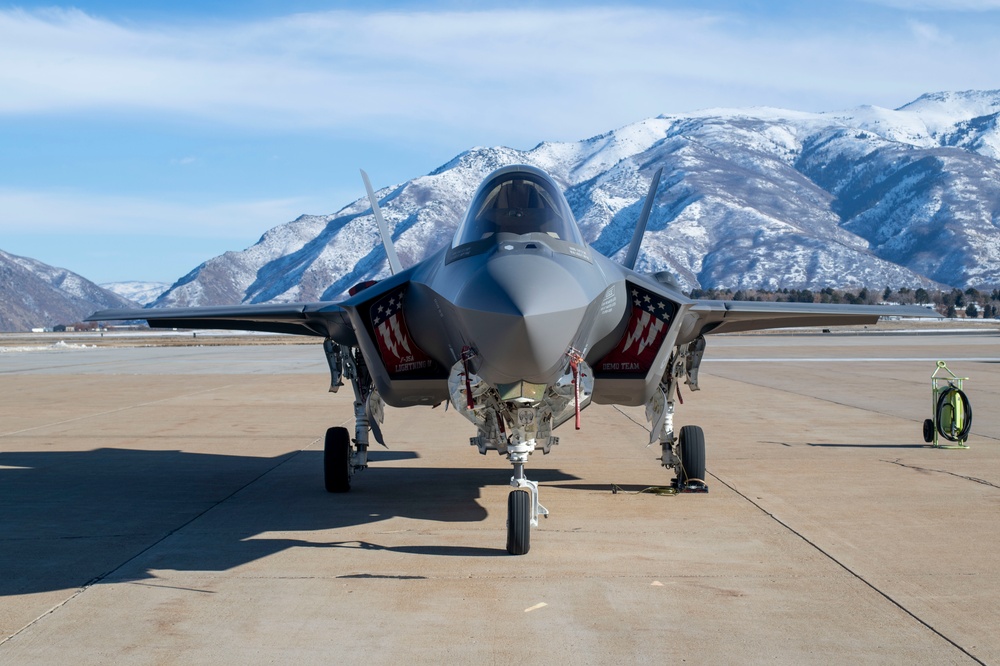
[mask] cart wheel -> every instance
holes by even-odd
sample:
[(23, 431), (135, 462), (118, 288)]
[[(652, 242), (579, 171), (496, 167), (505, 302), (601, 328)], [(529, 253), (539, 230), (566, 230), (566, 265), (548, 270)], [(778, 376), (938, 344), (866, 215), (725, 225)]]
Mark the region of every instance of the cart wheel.
[(925, 419), (923, 423), (923, 436), (925, 443), (930, 443), (933, 441), (934, 433), (934, 424), (932, 419)]

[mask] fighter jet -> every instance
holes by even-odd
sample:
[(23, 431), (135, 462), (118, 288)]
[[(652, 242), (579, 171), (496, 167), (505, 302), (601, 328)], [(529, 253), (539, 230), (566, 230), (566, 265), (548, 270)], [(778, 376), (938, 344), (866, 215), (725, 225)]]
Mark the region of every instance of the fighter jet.
[(661, 172), (656, 172), (622, 264), (595, 251), (584, 240), (561, 188), (551, 176), (533, 166), (513, 165), (495, 171), (480, 184), (450, 245), (405, 270), (401, 267), (367, 176), (362, 172), (392, 274), (386, 279), (357, 285), (345, 301), (193, 308), (98, 311), (90, 321), (146, 320), (152, 328), (233, 329), (307, 335), (321, 337), (331, 373), (331, 392), (348, 380), (354, 392), (355, 432), (339, 426), (326, 431), (323, 465), (326, 491), (349, 492), (356, 473), (368, 467), (369, 433), (380, 443), (384, 404), (405, 407), (449, 403), (475, 427), (471, 442), (483, 454), (496, 450), (514, 466), (508, 500), (507, 551), (515, 556), (529, 552), (531, 529), (548, 510), (539, 502), (539, 485), (524, 473), (532, 452), (548, 453), (558, 442), (555, 429), (571, 420), (580, 428), (581, 412), (593, 403), (644, 406), (652, 444), (662, 447), (661, 465), (675, 472), (674, 487), (681, 492), (707, 492), (704, 431), (693, 424), (674, 430), (675, 404), (680, 383), (695, 391), (707, 335), (780, 327), (875, 324), (881, 315), (931, 317), (937, 314), (917, 306), (867, 306), (703, 300), (687, 298), (669, 273), (645, 274), (633, 270)]

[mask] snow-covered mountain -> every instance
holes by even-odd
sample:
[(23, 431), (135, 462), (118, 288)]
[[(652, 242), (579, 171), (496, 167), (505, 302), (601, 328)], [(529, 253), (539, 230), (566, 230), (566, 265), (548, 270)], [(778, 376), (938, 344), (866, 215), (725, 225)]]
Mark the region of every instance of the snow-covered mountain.
[(54, 267), (33, 259), (10, 254), (0, 250), (0, 331), (26, 331), (36, 327), (42, 328), (79, 322), (97, 309), (137, 307), (136, 303), (108, 291), (68, 270)]
[(136, 281), (126, 281), (122, 282), (101, 283), (99, 286), (128, 300), (144, 306), (154, 301), (172, 285), (166, 283), (158, 282)]
[[(665, 169), (637, 267), (645, 271), (671, 270), (685, 287), (784, 288), (939, 286), (977, 286), (1000, 285), (1000, 91), (929, 93), (896, 110), (868, 107), (833, 113), (806, 113), (773, 108), (719, 109), (649, 119), (579, 142), (543, 143), (526, 152), (503, 147), (470, 149), (433, 172), (377, 192), (403, 265), (413, 264), (450, 241), (476, 186), (492, 170), (511, 163), (531, 164), (547, 170), (564, 188), (587, 241), (607, 256), (623, 255), (654, 171)], [(361, 198), (330, 216), (304, 216), (268, 231), (253, 247), (212, 258), (183, 277), (153, 303), (153, 307), (336, 299), (359, 281), (387, 276), (388, 270), (368, 201)]]

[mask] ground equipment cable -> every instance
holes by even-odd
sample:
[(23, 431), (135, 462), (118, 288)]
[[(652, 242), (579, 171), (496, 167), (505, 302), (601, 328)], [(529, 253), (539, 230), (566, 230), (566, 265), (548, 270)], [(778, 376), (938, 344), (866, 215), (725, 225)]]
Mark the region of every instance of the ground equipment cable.
[[(972, 418), (972, 411), (971, 404), (965, 392), (953, 385), (949, 386), (940, 392), (936, 410), (936, 421), (938, 433), (946, 439), (953, 442), (965, 441), (971, 428)], [(954, 408), (953, 397), (961, 401), (962, 424), (961, 430), (953, 435), (950, 431), (955, 428), (945, 428), (945, 410), (951, 406), (950, 418), (946, 419), (950, 425), (954, 425), (956, 412)]]

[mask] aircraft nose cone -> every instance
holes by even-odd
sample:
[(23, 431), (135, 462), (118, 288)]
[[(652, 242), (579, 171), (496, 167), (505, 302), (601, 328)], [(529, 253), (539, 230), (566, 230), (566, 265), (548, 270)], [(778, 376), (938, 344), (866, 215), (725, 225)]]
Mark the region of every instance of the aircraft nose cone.
[(566, 363), (566, 353), (576, 337), (589, 301), (580, 281), (563, 265), (547, 257), (524, 254), (496, 255), (475, 273), (462, 290), (456, 304), (461, 311), (464, 329), (479, 355), (480, 363), (478, 374), (491, 384), (506, 383), (523, 380), (534, 383), (549, 383), (558, 377)]

